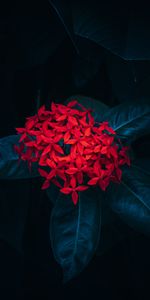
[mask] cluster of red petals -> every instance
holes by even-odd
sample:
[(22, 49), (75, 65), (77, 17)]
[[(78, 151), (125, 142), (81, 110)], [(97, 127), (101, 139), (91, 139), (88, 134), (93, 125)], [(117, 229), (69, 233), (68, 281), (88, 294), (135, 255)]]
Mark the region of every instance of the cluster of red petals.
[(87, 109), (75, 100), (73, 100), (66, 105), (51, 103), (51, 110), (46, 110), (45, 106), (41, 107), (36, 115), (27, 118), (24, 128), (16, 128), (18, 134), (21, 134), (19, 146), (15, 145), (15, 151), (19, 154), (19, 158), (28, 162), (30, 169), (33, 162), (38, 162), (40, 175), (45, 179), (41, 189), (47, 189), (52, 182), (59, 187), (61, 192), (65, 194), (71, 194), (75, 205), (78, 201), (78, 192), (86, 190), (91, 186), (98, 185), (104, 192), (111, 181), (119, 184), (122, 174), (121, 166), (125, 164), (130, 165), (130, 160), (127, 154), (128, 148), (122, 146), (117, 138), (116, 133), (109, 125), (108, 122), (95, 123), (91, 110)]

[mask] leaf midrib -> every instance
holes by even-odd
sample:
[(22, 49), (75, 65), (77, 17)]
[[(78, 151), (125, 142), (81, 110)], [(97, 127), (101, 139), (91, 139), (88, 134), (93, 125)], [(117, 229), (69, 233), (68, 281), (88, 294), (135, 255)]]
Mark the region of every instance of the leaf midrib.
[(77, 248), (79, 233), (80, 224), (81, 210), (81, 203), (80, 194), (79, 192), (79, 196), (78, 205), (79, 209), (78, 212), (79, 210), (77, 223), (76, 238), (75, 239), (73, 253), (72, 258), (72, 260), (74, 256), (75, 256)]
[(114, 127), (112, 128), (115, 130), (119, 130), (120, 128), (123, 129), (123, 127), (124, 127), (129, 124), (130, 124), (136, 120), (137, 120), (143, 117), (144, 116), (149, 115), (150, 113), (148, 112), (149, 113), (145, 113), (142, 115), (132, 119), (132, 120), (125, 122), (122, 124), (120, 125), (122, 126)]

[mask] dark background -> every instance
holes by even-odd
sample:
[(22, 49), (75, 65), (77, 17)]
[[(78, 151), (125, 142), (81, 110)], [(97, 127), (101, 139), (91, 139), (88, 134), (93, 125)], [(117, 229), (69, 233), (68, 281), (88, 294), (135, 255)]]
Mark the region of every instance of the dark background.
[[(122, 59), (116, 56), (109, 51), (93, 42), (81, 37), (76, 38), (80, 51), (80, 55), (78, 55), (69, 37), (55, 12), (47, 1), (8, 2), (1, 8), (0, 29), (0, 128), (0, 137), (15, 134), (15, 127), (23, 126), (25, 117), (35, 113), (39, 102), (47, 104), (52, 100), (62, 102), (68, 97), (74, 94), (80, 94), (98, 99), (110, 106), (127, 101), (140, 101), (144, 98), (149, 99), (150, 73), (150, 63), (148, 59), (135, 61)], [(38, 299), (51, 299), (60, 297), (65, 299), (66, 295), (93, 298), (93, 293), (106, 300), (106, 293), (110, 299), (117, 295), (121, 300), (124, 296), (123, 289), (136, 295), (139, 288), (145, 291), (149, 284), (150, 271), (149, 271), (150, 263), (149, 259), (150, 243), (147, 237), (133, 232), (117, 219), (118, 229), (121, 225), (123, 230), (129, 232), (126, 238), (115, 245), (101, 256), (96, 255), (85, 270), (80, 275), (65, 286), (62, 286), (62, 274), (60, 268), (54, 260), (49, 240), (49, 222), (52, 206), (45, 193), (40, 191), (40, 179), (32, 179), (30, 180), (9, 181), (2, 180), (0, 184), (1, 194), (1, 202), (7, 200), (14, 203), (14, 206), (21, 201), (28, 203), (26, 221), (22, 241), (23, 253), (16, 250), (14, 246), (3, 239), (0, 240), (0, 299), (7, 299), (7, 294), (20, 299)], [(137, 151), (138, 156), (148, 157), (150, 148), (146, 147), (147, 140), (141, 139)]]

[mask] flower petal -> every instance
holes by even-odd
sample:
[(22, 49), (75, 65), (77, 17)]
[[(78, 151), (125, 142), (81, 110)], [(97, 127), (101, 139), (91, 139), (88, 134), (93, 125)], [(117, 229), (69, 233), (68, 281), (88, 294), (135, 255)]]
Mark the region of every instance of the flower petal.
[(42, 190), (47, 189), (50, 185), (50, 184), (49, 180), (45, 180), (41, 188)]
[(96, 178), (93, 178), (90, 180), (88, 182), (89, 185), (96, 185), (99, 179), (99, 177), (94, 177)]
[(64, 136), (64, 141), (65, 143), (69, 140), (71, 136), (70, 132), (66, 132)]
[(41, 176), (47, 178), (48, 174), (45, 170), (38, 168), (38, 172), (39, 172)]
[(52, 169), (54, 170), (51, 170), (47, 177), (48, 180), (49, 178), (49, 180), (53, 178), (55, 175), (56, 177), (56, 170)]
[(72, 176), (70, 182), (71, 187), (74, 188), (76, 187), (76, 180), (75, 176)]
[(75, 205), (77, 204), (78, 200), (78, 193), (75, 191), (73, 191), (72, 194), (72, 200)]
[(82, 184), (83, 182), (83, 172), (78, 172), (77, 175), (77, 180), (79, 184)]
[(90, 187), (83, 185), (79, 186), (76, 188), (76, 191), (84, 191), (88, 189)]
[(72, 191), (72, 189), (68, 187), (63, 187), (65, 188), (61, 188), (60, 191), (61, 192), (65, 194), (70, 194)]
[(68, 122), (74, 124), (72, 125), (78, 126), (78, 123), (76, 118), (72, 116), (69, 116), (68, 118)]
[(74, 167), (67, 169), (66, 172), (67, 174), (72, 175), (76, 173), (77, 173), (78, 169), (76, 168), (72, 168)]
[(41, 155), (42, 156), (44, 156), (51, 151), (51, 145), (48, 145), (44, 150)]
[(70, 108), (75, 106), (75, 104), (76, 106), (78, 102), (76, 101), (78, 100), (74, 100), (70, 101), (67, 105), (69, 108), (70, 106)]
[(62, 148), (60, 148), (62, 147), (57, 144), (54, 144), (53, 146), (55, 150), (61, 154), (64, 154), (64, 152)]

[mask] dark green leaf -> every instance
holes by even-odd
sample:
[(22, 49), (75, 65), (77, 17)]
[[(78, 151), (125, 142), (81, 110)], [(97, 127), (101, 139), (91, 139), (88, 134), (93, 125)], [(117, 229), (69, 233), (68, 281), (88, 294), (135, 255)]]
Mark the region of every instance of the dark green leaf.
[(104, 113), (103, 120), (105, 121), (107, 120), (114, 130), (126, 140), (129, 142), (131, 142), (141, 136), (150, 133), (150, 105), (148, 104), (122, 104), (110, 109), (105, 115)]
[(96, 193), (94, 195), (93, 191), (88, 190), (80, 194), (79, 203), (75, 206), (72, 202), (71, 197), (60, 194), (56, 202), (51, 215), (50, 234), (53, 252), (56, 259), (58, 263), (62, 266), (64, 273), (64, 280), (65, 282), (69, 280), (77, 275), (84, 269), (91, 259), (97, 248), (100, 236), (101, 220), (101, 200)]
[(126, 60), (145, 60), (150, 58), (150, 44), (148, 38), (149, 36), (150, 20), (147, 13), (148, 7), (146, 4), (138, 6), (138, 2), (130, 1), (129, 0), (122, 2), (117, 0), (113, 1), (109, 0), (104, 1), (90, 0), (72, 0), (72, 13), (73, 17), (74, 29), (75, 34), (87, 39), (91, 40), (104, 48), (108, 50), (112, 53)]
[[(134, 162), (133, 166), (124, 170), (124, 173), (121, 184), (113, 184), (108, 188), (107, 193), (107, 200), (109, 205), (114, 212), (118, 214), (120, 218), (121, 218), (130, 226), (134, 229), (146, 234), (150, 235), (150, 170), (146, 170), (142, 167), (138, 165), (138, 161), (137, 163)], [(147, 161), (148, 166), (150, 161)]]
[[(116, 54), (121, 54), (122, 50), (122, 44), (124, 39), (126, 38), (125, 31), (127, 23), (126, 19), (127, 17), (126, 4), (122, 5), (113, 1), (97, 2), (97, 0), (89, 1), (85, 1), (74, 0), (72, 3), (73, 20), (74, 24), (74, 30), (76, 34), (87, 39), (91, 40), (101, 46), (111, 51)], [(119, 24), (119, 30), (117, 29)]]

